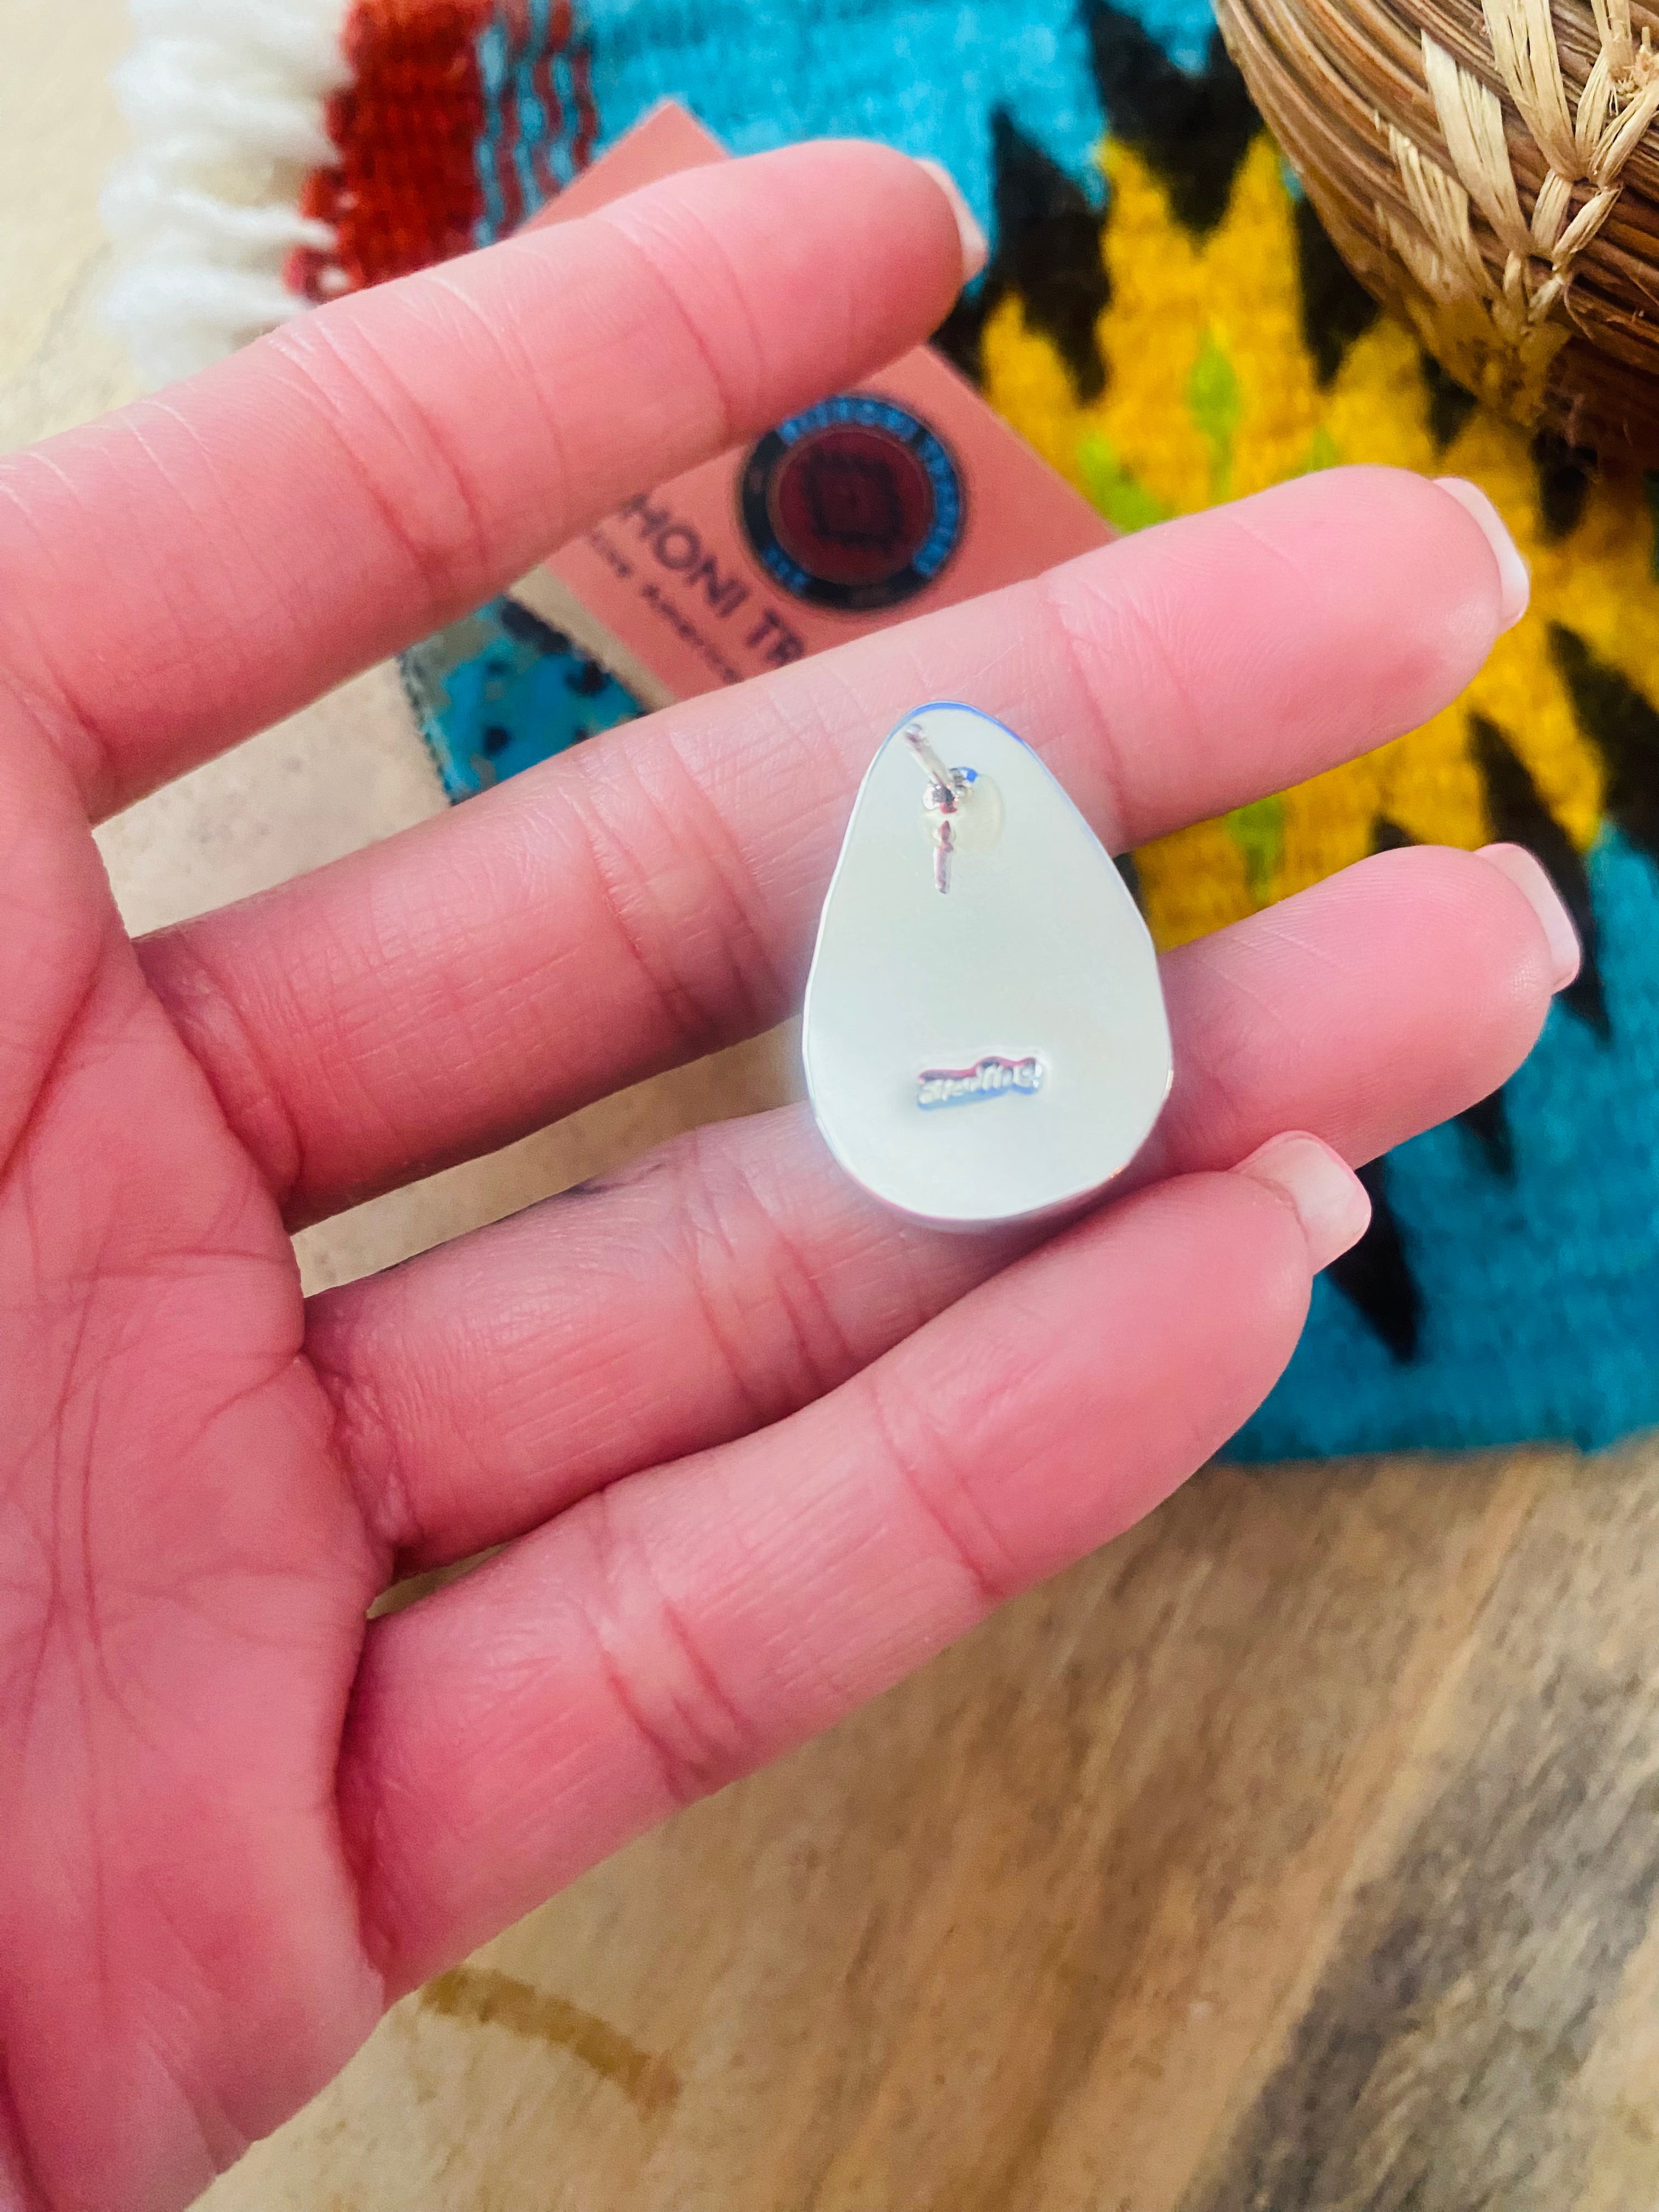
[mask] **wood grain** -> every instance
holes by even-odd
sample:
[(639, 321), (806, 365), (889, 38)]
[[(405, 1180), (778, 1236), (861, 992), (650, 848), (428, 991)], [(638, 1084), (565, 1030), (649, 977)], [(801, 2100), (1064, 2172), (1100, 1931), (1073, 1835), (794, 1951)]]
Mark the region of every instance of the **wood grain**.
[(1644, 1446), (1593, 1462), (1542, 1453), (1206, 1474), (1133, 1535), (1021, 1604), (834, 1735), (645, 1839), (496, 1942), (475, 1963), (590, 2014), (678, 2077), (679, 2094), (647, 2115), (574, 2049), (463, 2022), (410, 1999), (326, 2096), (209, 2195), (214, 2210), (322, 2202), (384, 2212), (436, 2202), (517, 2212), (789, 2208), (789, 2212), (967, 2212), (1010, 2205), (1113, 2212), (1300, 2212), (1300, 2208), (1645, 2208), (1659, 2201), (1658, 1948), (1652, 1932), (1656, 1674), (1650, 1627), (1656, 1455)]
[[(1645, 1443), (1590, 1463), (1553, 1451), (1205, 1474), (1139, 1531), (1021, 1604), (834, 1735), (642, 1840), (393, 2013), (338, 2083), (208, 2193), (210, 2212), (1647, 2212), (1659, 2203), (1659, 1449)], [(97, 175), (119, 139), (102, 78), (125, 35), (117, 0), (0, 0), (9, 69), (0, 79), (0, 435), (19, 443), (124, 396), (125, 368), (95, 325)], [(129, 918), (143, 925), (259, 886), (435, 809), (438, 797), (381, 671), (111, 825), (104, 843)], [(787, 1079), (787, 1042), (663, 1083), (307, 1237), (310, 1279), (336, 1280), (536, 1196), (691, 1120), (769, 1098)]]

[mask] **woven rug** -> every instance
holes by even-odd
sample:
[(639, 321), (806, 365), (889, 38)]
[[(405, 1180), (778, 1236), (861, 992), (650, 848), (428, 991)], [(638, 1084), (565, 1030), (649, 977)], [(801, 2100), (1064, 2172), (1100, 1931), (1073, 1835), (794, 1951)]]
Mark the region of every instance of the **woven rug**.
[[(1180, 945), (1391, 844), (1514, 838), (1540, 854), (1580, 924), (1587, 960), (1529, 1062), (1497, 1097), (1369, 1170), (1373, 1230), (1318, 1285), (1308, 1331), (1285, 1380), (1232, 1447), (1249, 1459), (1564, 1437), (1593, 1446), (1659, 1419), (1659, 592), (1652, 485), (1485, 415), (1348, 276), (1266, 134), (1197, 0), (150, 0), (150, 33), (123, 78), (141, 149), (108, 199), (129, 262), (112, 304), (144, 363), (161, 379), (323, 301), (504, 235), (662, 95), (677, 96), (738, 153), (819, 133), (866, 133), (949, 164), (993, 236), (992, 264), (937, 341), (1039, 452), (1126, 532), (1336, 462), (1382, 462), (1474, 478), (1493, 496), (1534, 568), (1534, 606), (1456, 707), (1363, 761), (1136, 854), (1139, 896), (1160, 945)], [(524, 608), (500, 600), (406, 657), (412, 708), (456, 799), (639, 711), (625, 690)]]

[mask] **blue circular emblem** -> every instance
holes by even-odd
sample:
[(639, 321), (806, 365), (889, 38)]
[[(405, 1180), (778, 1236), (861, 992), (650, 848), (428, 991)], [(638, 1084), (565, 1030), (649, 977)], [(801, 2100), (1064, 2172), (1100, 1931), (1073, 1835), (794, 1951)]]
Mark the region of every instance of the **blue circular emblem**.
[(830, 398), (781, 423), (757, 443), (744, 465), (738, 490), (742, 524), (757, 558), (780, 586), (799, 599), (832, 611), (854, 613), (888, 609), (926, 589), (942, 572), (960, 544), (966, 512), (958, 464), (938, 433), (909, 410), (878, 395), (858, 392)]

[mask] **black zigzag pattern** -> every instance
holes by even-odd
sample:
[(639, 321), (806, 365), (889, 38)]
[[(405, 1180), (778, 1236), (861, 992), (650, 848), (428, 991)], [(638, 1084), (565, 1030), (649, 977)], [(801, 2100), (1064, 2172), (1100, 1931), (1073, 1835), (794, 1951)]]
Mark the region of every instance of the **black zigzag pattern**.
[(1079, 185), (999, 106), (991, 116), (995, 248), (977, 289), (963, 296), (934, 341), (975, 381), (981, 375), (980, 349), (985, 321), (1011, 290), (1022, 301), (1026, 320), (1048, 336), (1066, 366), (1080, 398), (1091, 401), (1102, 392), (1106, 377), (1094, 333), (1099, 317), (1109, 302), (1110, 289), (1099, 248), (1102, 217)]
[(1659, 711), (1623, 672), (1601, 658), (1579, 635), (1558, 623), (1549, 629), (1551, 652), (1569, 693), (1580, 729), (1601, 755), (1607, 778), (1605, 804), (1607, 814), (1636, 848), (1659, 862)]
[(1499, 727), (1484, 714), (1473, 712), (1468, 719), (1472, 753), (1481, 778), (1493, 838), (1524, 846), (1543, 864), (1573, 921), (1584, 952), (1579, 975), (1562, 995), (1563, 1004), (1605, 1040), (1610, 1034), (1610, 1024), (1598, 962), (1598, 933), (1584, 863), (1571, 839), (1548, 809), (1528, 769)]
[(1371, 1224), (1360, 1241), (1327, 1270), (1334, 1285), (1352, 1303), (1401, 1364), (1410, 1363), (1419, 1347), (1423, 1320), (1423, 1297), (1410, 1265), (1401, 1229), (1389, 1201), (1386, 1160), (1376, 1160), (1357, 1170), (1371, 1201)]
[(1180, 70), (1135, 17), (1103, 0), (1085, 0), (1081, 11), (1099, 97), (1112, 131), (1144, 159), (1164, 183), (1176, 218), (1200, 235), (1215, 228), (1225, 214), (1236, 173), (1251, 140), (1261, 126), (1239, 73), (1214, 33), (1201, 73)]

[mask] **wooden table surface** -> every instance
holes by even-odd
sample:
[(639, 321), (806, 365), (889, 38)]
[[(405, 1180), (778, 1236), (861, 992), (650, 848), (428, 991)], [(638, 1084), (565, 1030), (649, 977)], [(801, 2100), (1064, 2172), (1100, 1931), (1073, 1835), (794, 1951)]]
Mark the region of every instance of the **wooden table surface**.
[[(1659, 1450), (1650, 1442), (1589, 1462), (1554, 1451), (1206, 1473), (1138, 1531), (1002, 1617), (833, 1735), (643, 1840), (395, 2011), (337, 2085), (208, 2193), (219, 2212), (1651, 2212), (1659, 2199)], [(0, 0), (0, 447), (82, 420), (131, 388), (120, 349), (98, 329), (97, 181), (122, 136), (103, 78), (126, 36), (118, 0)], [(129, 919), (143, 927), (276, 879), (441, 805), (383, 669), (112, 825), (104, 844)], [(768, 1042), (640, 1091), (487, 1161), (307, 1234), (307, 1279), (336, 1280), (527, 1200), (693, 1120), (766, 1102), (787, 1079), (787, 1051)]]

